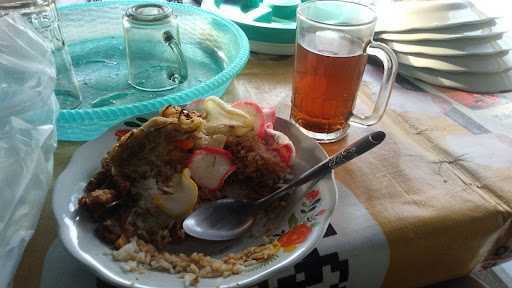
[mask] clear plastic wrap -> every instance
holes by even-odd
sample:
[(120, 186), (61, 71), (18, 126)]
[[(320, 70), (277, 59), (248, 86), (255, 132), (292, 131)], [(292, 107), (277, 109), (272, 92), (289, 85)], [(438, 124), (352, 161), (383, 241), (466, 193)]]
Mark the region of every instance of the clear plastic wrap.
[(53, 170), (53, 154), (56, 147), (56, 119), (58, 112), (58, 104), (54, 95), (55, 69), (51, 50), (26, 21), (20, 15), (11, 14), (0, 17), (0, 188), (0, 262), (3, 266), (0, 270), (0, 288), (8, 286), (22, 256), (24, 248), (35, 230), (51, 179)]

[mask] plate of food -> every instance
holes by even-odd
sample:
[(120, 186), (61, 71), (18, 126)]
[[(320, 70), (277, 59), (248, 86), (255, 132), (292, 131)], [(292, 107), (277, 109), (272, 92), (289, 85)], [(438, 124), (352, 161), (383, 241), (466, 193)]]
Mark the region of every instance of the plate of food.
[(327, 158), (322, 148), (313, 140), (303, 134), (292, 122), (275, 116), (275, 110), (260, 107), (255, 102), (239, 101), (229, 104), (216, 97), (209, 97), (184, 106), (166, 106), (157, 114), (143, 115), (129, 119), (107, 131), (104, 135), (79, 147), (67, 167), (57, 179), (53, 194), (53, 209), (58, 225), (60, 238), (69, 252), (104, 280), (121, 287), (173, 287), (187, 285), (202, 287), (238, 287), (257, 283), (277, 271), (298, 261), (313, 249), (324, 233), (337, 201), (337, 190), (332, 173), (303, 187), (257, 211), (254, 224), (241, 238), (225, 241), (205, 241), (184, 234), (182, 223), (187, 215), (205, 203), (226, 197), (253, 200), (264, 197), (302, 173)]

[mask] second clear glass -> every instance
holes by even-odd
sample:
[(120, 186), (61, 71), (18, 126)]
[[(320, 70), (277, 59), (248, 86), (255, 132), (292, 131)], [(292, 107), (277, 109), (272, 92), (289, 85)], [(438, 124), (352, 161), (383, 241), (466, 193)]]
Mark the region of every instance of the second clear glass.
[(147, 91), (160, 91), (174, 88), (186, 81), (188, 75), (188, 71), (184, 56), (181, 48), (179, 32), (178, 20), (177, 16), (173, 14), (170, 8), (159, 4), (148, 3), (133, 6), (128, 9), (123, 18), (123, 24), (125, 43), (126, 55), (128, 63), (128, 80), (130, 84), (136, 88)]
[(61, 31), (59, 15), (54, 0), (29, 0), (25, 1), (21, 0), (19, 1), (5, 1), (5, 3), (0, 3), (0, 17), (5, 14), (12, 13), (17, 13), (23, 16), (48, 43), (52, 51), (54, 58), (56, 69), (56, 76), (55, 93), (61, 109), (73, 109), (77, 108), (81, 105), (82, 99), (77, 80), (74, 73), (71, 59)]

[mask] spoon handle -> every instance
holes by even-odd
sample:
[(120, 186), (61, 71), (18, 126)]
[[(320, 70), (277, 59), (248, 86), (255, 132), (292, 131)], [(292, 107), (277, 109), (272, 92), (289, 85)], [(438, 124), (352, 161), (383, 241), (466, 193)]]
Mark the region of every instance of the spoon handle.
[(382, 131), (375, 131), (361, 138), (347, 147), (343, 150), (335, 154), (309, 170), (285, 186), (277, 190), (271, 194), (255, 202), (255, 204), (260, 204), (280, 197), (293, 189), (302, 185), (310, 181), (328, 174), (332, 170), (345, 163), (365, 153), (380, 144), (385, 138), (386, 134)]

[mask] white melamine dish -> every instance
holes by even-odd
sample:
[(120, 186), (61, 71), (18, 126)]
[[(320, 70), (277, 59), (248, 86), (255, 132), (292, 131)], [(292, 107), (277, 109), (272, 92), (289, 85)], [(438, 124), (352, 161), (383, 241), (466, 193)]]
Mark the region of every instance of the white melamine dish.
[(451, 73), (425, 68), (417, 68), (406, 65), (400, 65), (399, 69), (401, 74), (406, 75), (404, 76), (415, 78), (434, 85), (445, 87), (453, 88), (465, 91), (477, 93), (493, 93), (508, 92), (512, 91), (512, 70), (496, 73)]
[(494, 36), (498, 36), (503, 34), (507, 31), (506, 26), (495, 20), (492, 20), (487, 22), (481, 23), (464, 24), (459, 26), (428, 30), (413, 30), (396, 33), (391, 32), (377, 33), (373, 36), (377, 39), (381, 39), (393, 41), (408, 41), (431, 40), (447, 40), (473, 38), (484, 38)]
[[(101, 278), (120, 287), (149, 288), (184, 287), (184, 281), (174, 274), (151, 271), (140, 273), (128, 273), (123, 271), (118, 262), (113, 261), (110, 248), (96, 237), (94, 231), (95, 223), (78, 210), (77, 202), (90, 178), (99, 170), (102, 157), (116, 142), (116, 131), (129, 129), (128, 125), (155, 115), (147, 115), (146, 118), (140, 116), (113, 127), (102, 136), (79, 147), (74, 154), (68, 165), (56, 181), (53, 194), (53, 211), (58, 225), (60, 239), (70, 254)], [(252, 285), (269, 277), (280, 269), (291, 266), (307, 255), (324, 235), (337, 202), (338, 194), (333, 172), (317, 182), (302, 187), (288, 198), (286, 207), (267, 213), (265, 217), (259, 218), (247, 233), (238, 239), (227, 241), (205, 241), (188, 237), (185, 244), (193, 251), (207, 251), (210, 255), (220, 257), (228, 253), (240, 251), (257, 243), (262, 236), (270, 233), (270, 238), (284, 231), (291, 231), (300, 224), (311, 227), (303, 242), (296, 245), (290, 252), (281, 247), (278, 253), (268, 262), (257, 264), (239, 274), (226, 277), (201, 279), (196, 287), (244, 287)], [(294, 164), (294, 173), (299, 175), (328, 157), (320, 145), (302, 133), (297, 126), (289, 121), (278, 117), (275, 128), (287, 135), (294, 144), (296, 151), (296, 158)], [(177, 244), (172, 248), (178, 253), (182, 247)], [(310, 201), (313, 195), (314, 202)]]
[(415, 29), (435, 29), (445, 27), (452, 27), (464, 24), (473, 23), (482, 23), (498, 18), (491, 15), (487, 15), (469, 1), (459, 0), (434, 0), (432, 1), (403, 1), (387, 3), (378, 9), (378, 13), (379, 19), (377, 23), (376, 31), (405, 31)]
[(512, 49), (512, 43), (507, 34), (504, 35), (485, 38), (461, 39), (455, 40), (433, 41), (416, 41), (398, 42), (384, 41), (389, 47), (396, 51), (404, 53), (413, 53), (440, 56), (455, 56), (478, 55), (488, 55), (495, 54)]
[(512, 52), (505, 51), (496, 54), (488, 55), (471, 55), (458, 57), (442, 56), (436, 56), (420, 54), (410, 54), (397, 52), (395, 53), (400, 64), (404, 64), (421, 68), (428, 68), (455, 73), (465, 72), (482, 73), (495, 73), (504, 71), (512, 68)]

